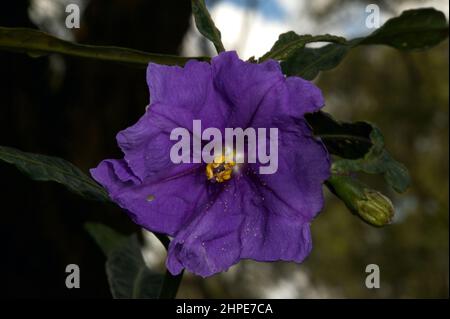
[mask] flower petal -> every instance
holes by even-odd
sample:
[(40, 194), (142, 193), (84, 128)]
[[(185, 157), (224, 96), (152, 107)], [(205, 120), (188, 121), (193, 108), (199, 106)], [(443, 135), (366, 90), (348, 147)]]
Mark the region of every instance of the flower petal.
[(211, 64), (191, 60), (184, 67), (149, 64), (147, 71), (147, 79), (151, 96), (151, 104), (136, 124), (118, 133), (117, 138), (118, 143), (125, 155), (125, 159), (132, 170), (141, 180), (150, 178), (157, 173), (171, 168), (173, 164), (170, 159), (170, 149), (175, 142), (170, 140), (170, 134), (174, 128), (184, 128), (193, 133), (193, 120), (201, 119), (203, 128), (210, 127), (223, 128), (230, 113), (230, 109), (223, 99), (216, 91), (213, 86)]
[(265, 206), (275, 214), (288, 217), (301, 216), (304, 220), (309, 221), (322, 209), (323, 201), (322, 183), (329, 177), (331, 163), (327, 150), (321, 141), (313, 137), (312, 132), (305, 120), (286, 118), (273, 123), (278, 127), (279, 134), (278, 157), (278, 170), (273, 174), (259, 174), (261, 163), (253, 164), (253, 172), (251, 176), (265, 200)]
[(211, 60), (215, 89), (225, 98), (231, 109), (231, 116), (228, 120), (227, 127), (247, 127), (265, 96), (273, 86), (284, 80), (284, 76), (281, 72), (280, 66), (276, 61), (270, 60), (260, 64), (249, 63), (240, 60), (235, 51), (228, 51), (220, 54)]
[(259, 174), (258, 170), (261, 164), (255, 164), (248, 176), (252, 179), (262, 202), (259, 209), (248, 214), (243, 227), (244, 231), (241, 236), (242, 248), (241, 258), (249, 258), (261, 261), (283, 260), (301, 262), (309, 253), (311, 249), (311, 237), (309, 227), (310, 222), (322, 208), (324, 202), (322, 188), (323, 183), (330, 175), (330, 161), (325, 148), (321, 142), (313, 138), (311, 131), (304, 120), (295, 120), (291, 118), (279, 123), (279, 136), (278, 171), (273, 174)]
[[(122, 160), (106, 160), (100, 163), (98, 167), (91, 170), (92, 177), (107, 189), (112, 200), (128, 212), (133, 221), (147, 230), (174, 236), (184, 224), (206, 201), (206, 189), (204, 185), (204, 172), (198, 166), (183, 170), (181, 169), (177, 174), (167, 178), (156, 181), (141, 183), (132, 175), (127, 179), (121, 172), (126, 169), (126, 163)], [(189, 189), (188, 193), (185, 189)]]
[(160, 115), (177, 122), (179, 127), (192, 128), (192, 120), (200, 118), (205, 126), (222, 127), (229, 113), (229, 108), (220, 95), (216, 94), (213, 85), (212, 67), (209, 63), (190, 60), (184, 67), (174, 66), (167, 66), (150, 63), (147, 70), (147, 82), (150, 90), (151, 104), (150, 109), (155, 104), (162, 106), (155, 109)]
[(123, 185), (130, 186), (135, 185), (139, 183), (139, 179), (133, 174), (124, 160), (120, 160), (108, 159), (110, 160), (105, 160), (100, 163), (97, 168), (90, 169), (90, 172), (94, 179), (98, 182), (104, 186), (108, 193), (113, 193), (117, 191)]
[[(170, 133), (178, 124), (154, 111), (153, 112), (148, 109), (144, 115), (139, 120), (136, 124), (122, 131), (117, 134), (117, 141), (124, 154), (124, 158), (135, 175), (142, 181), (146, 179), (152, 178), (159, 173), (164, 172), (174, 167), (170, 157), (170, 150), (176, 141), (170, 141)], [(159, 105), (155, 105), (155, 108), (159, 108)]]
[(287, 261), (302, 262), (309, 254), (312, 248), (312, 242), (310, 230), (310, 224), (298, 218), (289, 218), (275, 214), (262, 208), (257, 211), (252, 212), (252, 214), (246, 218), (241, 237), (242, 246), (241, 259), (247, 258), (259, 261), (275, 261), (280, 260)]
[(232, 265), (238, 262), (240, 258), (241, 244), (240, 232), (241, 226), (245, 219), (245, 213), (257, 209), (252, 199), (254, 192), (245, 178), (233, 178), (220, 189), (208, 195), (211, 199), (211, 203), (202, 211), (184, 228), (179, 233), (170, 244), (166, 266), (172, 274), (178, 274), (184, 268), (195, 274), (206, 277), (228, 269)]
[(299, 77), (288, 77), (271, 88), (267, 93), (254, 114), (251, 122), (249, 125), (253, 127), (267, 127), (274, 126), (273, 122), (285, 117), (302, 118), (307, 113), (311, 113), (317, 111), (324, 106), (324, 100), (321, 91), (314, 84)]

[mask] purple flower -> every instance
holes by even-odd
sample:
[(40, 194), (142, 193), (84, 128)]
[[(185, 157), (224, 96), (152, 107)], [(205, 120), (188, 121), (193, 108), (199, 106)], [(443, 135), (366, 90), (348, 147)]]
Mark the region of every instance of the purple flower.
[[(278, 260), (302, 262), (312, 249), (310, 223), (323, 206), (322, 183), (329, 177), (330, 167), (329, 156), (323, 144), (312, 136), (311, 130), (304, 119), (304, 114), (319, 110), (324, 103), (320, 90), (311, 83), (298, 77), (286, 77), (281, 73), (279, 62), (269, 61), (259, 64), (248, 63), (239, 59), (235, 52), (225, 52), (212, 59), (211, 63), (190, 61), (183, 67), (150, 64), (147, 71), (147, 80), (151, 95), (151, 103), (146, 112), (136, 124), (117, 134), (117, 141), (124, 154), (124, 159), (110, 159), (102, 161), (97, 168), (91, 170), (92, 176), (107, 189), (112, 200), (126, 210), (135, 223), (148, 230), (172, 236), (166, 264), (171, 274), (179, 274), (183, 268), (205, 277), (226, 270), (241, 259), (249, 258), (259, 261), (274, 261)], [(170, 149), (176, 143), (169, 138), (173, 128), (181, 127), (192, 131), (193, 120), (201, 119), (203, 127), (228, 128), (279, 128), (278, 169), (274, 174), (259, 174), (258, 164), (245, 164), (226, 181), (216, 182), (207, 174), (208, 164), (185, 163), (175, 164), (170, 160)]]

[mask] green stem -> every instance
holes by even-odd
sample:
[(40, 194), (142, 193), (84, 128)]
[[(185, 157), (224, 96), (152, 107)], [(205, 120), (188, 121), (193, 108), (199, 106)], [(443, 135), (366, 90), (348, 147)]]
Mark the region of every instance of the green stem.
[[(168, 271), (166, 271), (161, 289), (159, 295), (159, 299), (175, 299), (176, 295), (183, 276), (184, 270), (178, 275), (174, 276)], [(161, 234), (155, 233), (154, 234), (163, 245), (166, 249), (168, 251), (170, 240), (167, 236)]]
[(167, 252), (170, 243), (170, 239), (166, 236), (158, 233), (153, 233), (162, 244), (165, 248)]
[(184, 65), (188, 60), (193, 59), (205, 61), (210, 59), (207, 57), (194, 57), (190, 58), (171, 55), (154, 54), (132, 49), (110, 46), (99, 46), (80, 44), (62, 40), (51, 35), (37, 30), (22, 28), (12, 28), (0, 27), (0, 49), (16, 52), (27, 53), (32, 56), (36, 57), (52, 53), (57, 53), (72, 56), (131, 64), (144, 67), (150, 62), (169, 65)]
[(183, 271), (178, 275), (174, 276), (168, 271), (166, 271), (166, 272), (161, 290), (160, 289), (159, 299), (175, 299), (177, 293), (184, 273), (184, 271)]

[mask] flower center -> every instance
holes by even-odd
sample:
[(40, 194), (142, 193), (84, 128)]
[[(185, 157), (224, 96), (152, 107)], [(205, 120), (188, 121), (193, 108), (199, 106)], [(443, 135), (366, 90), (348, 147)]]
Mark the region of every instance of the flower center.
[(236, 164), (234, 160), (230, 157), (223, 155), (221, 155), (216, 157), (212, 163), (207, 164), (206, 169), (206, 173), (207, 179), (213, 182), (217, 182), (221, 183), (230, 180), (232, 176), (233, 170)]

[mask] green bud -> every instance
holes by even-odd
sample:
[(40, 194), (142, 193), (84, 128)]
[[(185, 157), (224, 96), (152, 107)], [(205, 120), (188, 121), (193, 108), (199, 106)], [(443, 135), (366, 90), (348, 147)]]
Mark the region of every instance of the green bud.
[(369, 189), (367, 186), (355, 179), (348, 176), (343, 176), (333, 175), (328, 179), (327, 184), (332, 192), (343, 201), (350, 211), (360, 217), (364, 221), (373, 226), (380, 227), (390, 223), (394, 215), (394, 207), (390, 199), (376, 190)]
[(394, 207), (390, 199), (385, 196), (379, 192), (369, 189), (364, 189), (365, 198), (356, 201), (357, 208), (358, 214), (362, 219), (372, 225), (379, 227), (383, 226), (390, 223), (394, 215)]

